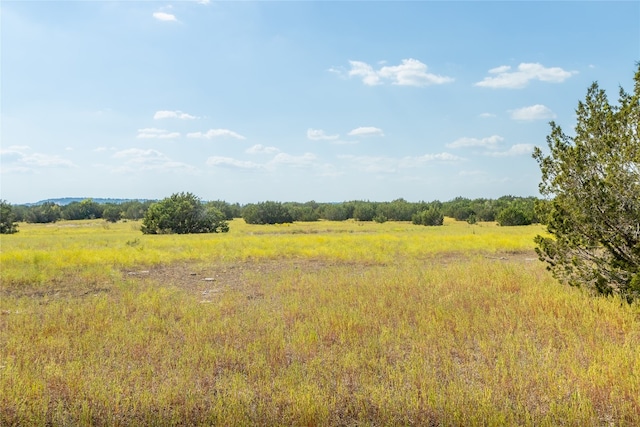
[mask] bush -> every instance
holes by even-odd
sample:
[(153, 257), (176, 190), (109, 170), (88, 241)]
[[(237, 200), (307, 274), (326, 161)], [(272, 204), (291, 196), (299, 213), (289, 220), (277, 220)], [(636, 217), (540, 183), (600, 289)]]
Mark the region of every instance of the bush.
[(372, 221), (376, 215), (376, 207), (375, 203), (369, 202), (356, 202), (354, 207), (353, 214), (353, 218), (357, 221)]
[(532, 221), (524, 212), (523, 210), (517, 207), (513, 206), (509, 206), (501, 211), (496, 218), (498, 225), (503, 226), (513, 226), (530, 225)]
[(11, 205), (7, 202), (3, 200), (0, 200), (0, 234), (12, 234), (17, 232), (17, 225), (15, 222), (16, 218)]
[(412, 216), (412, 220), (413, 224), (419, 225), (430, 226), (442, 226), (444, 221), (444, 216), (440, 210), (436, 208), (432, 207), (425, 210), (418, 212)]
[(293, 218), (289, 210), (281, 202), (268, 201), (255, 204), (250, 204), (245, 206), (242, 213), (242, 217), (247, 224), (274, 224), (289, 223), (293, 222)]
[(61, 211), (60, 206), (52, 202), (46, 202), (42, 204), (35, 206), (31, 206), (26, 214), (25, 220), (29, 223), (53, 223), (57, 221), (61, 218)]
[(194, 195), (189, 193), (176, 193), (171, 196), (151, 205), (145, 215), (141, 229), (144, 234), (170, 234), (209, 233), (228, 232), (229, 228), (222, 212), (214, 207), (207, 207)]
[(105, 207), (103, 211), (102, 216), (106, 221), (114, 223), (118, 221), (122, 218), (122, 214), (121, 207), (117, 205), (110, 204)]

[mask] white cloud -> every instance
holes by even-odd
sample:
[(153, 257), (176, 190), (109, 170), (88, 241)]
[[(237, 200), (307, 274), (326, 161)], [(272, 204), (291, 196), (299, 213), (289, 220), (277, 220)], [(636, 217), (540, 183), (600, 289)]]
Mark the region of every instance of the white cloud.
[(175, 15), (169, 13), (163, 12), (154, 12), (152, 16), (156, 19), (160, 21), (169, 22), (177, 22)]
[(180, 137), (180, 133), (176, 132), (170, 132), (166, 130), (162, 129), (154, 128), (146, 128), (142, 129), (138, 129), (138, 133), (137, 138), (144, 139), (169, 139), (176, 138)]
[(33, 172), (37, 168), (72, 168), (77, 166), (72, 161), (55, 154), (48, 154), (35, 152), (31, 152), (30, 146), (19, 146), (15, 145), (0, 150), (0, 157), (4, 163), (3, 172)]
[(372, 173), (395, 173), (399, 170), (420, 167), (427, 163), (434, 162), (451, 162), (465, 160), (455, 155), (445, 152), (434, 154), (427, 154), (420, 156), (407, 156), (400, 158), (385, 156), (363, 156), (343, 155), (337, 157), (351, 162), (357, 170)]
[(484, 118), (492, 118), (496, 117), (496, 115), (492, 113), (484, 112), (486, 113), (482, 113), (477, 117)]
[(401, 65), (393, 66), (384, 66), (379, 70), (379, 74), (383, 77), (392, 80), (393, 84), (411, 86), (424, 86), (434, 84), (442, 84), (451, 82), (455, 79), (448, 77), (435, 75), (427, 72), (427, 65), (415, 59), (404, 59)]
[(306, 153), (301, 156), (295, 156), (285, 153), (279, 153), (270, 161), (270, 165), (282, 164), (294, 167), (299, 167), (308, 166), (316, 160), (316, 155), (312, 153)]
[(535, 105), (521, 108), (510, 111), (512, 119), (517, 120), (528, 121), (546, 119), (551, 119), (556, 118), (556, 114), (552, 110), (545, 106), (540, 104)]
[(196, 172), (197, 168), (182, 162), (178, 162), (173, 160), (158, 150), (152, 149), (131, 148), (114, 153), (112, 157), (118, 159), (122, 159), (125, 163), (121, 166), (113, 169), (113, 172), (124, 173), (128, 173), (140, 171), (158, 171), (163, 172), (167, 171), (188, 172)]
[(114, 153), (113, 158), (128, 158), (135, 162), (136, 161), (140, 161), (143, 159), (153, 159), (151, 158), (160, 159), (167, 159), (167, 157), (162, 153), (154, 149), (149, 149), (129, 148), (131, 149), (122, 150)]
[(30, 146), (18, 146), (14, 145), (8, 147), (5, 149), (0, 149), (0, 158), (4, 161), (11, 161), (16, 160), (21, 158), (26, 154), (23, 152), (30, 150)]
[(191, 120), (199, 118), (199, 117), (188, 114), (178, 110), (173, 111), (165, 110), (160, 110), (155, 113), (153, 117), (156, 120), (171, 118), (175, 118), (185, 120)]
[[(390, 66), (384, 66), (377, 70), (367, 63), (360, 61), (349, 60), (351, 68), (348, 72), (348, 77), (357, 77), (361, 78), (364, 84), (371, 86), (382, 84), (383, 82), (388, 81), (395, 85), (410, 86), (418, 86), (420, 87), (435, 84), (442, 84), (454, 81), (451, 77), (437, 75), (427, 72), (427, 65), (416, 59), (409, 58), (402, 60), (400, 65)], [(339, 70), (333, 68), (329, 70), (335, 72), (339, 72)]]
[(527, 86), (530, 81), (537, 80), (545, 82), (559, 83), (578, 73), (575, 71), (567, 71), (557, 67), (545, 67), (538, 63), (521, 63), (518, 67), (517, 71), (511, 71), (511, 67), (506, 65), (494, 68), (488, 71), (492, 76), (485, 77), (482, 81), (475, 83), (476, 86), (494, 88), (522, 88)]
[(534, 148), (534, 144), (516, 144), (505, 151), (496, 151), (484, 153), (487, 155), (493, 157), (509, 157), (523, 155), (527, 155), (531, 153)]
[(231, 158), (230, 157), (212, 156), (207, 159), (206, 163), (208, 166), (221, 167), (227, 167), (243, 169), (258, 169), (263, 167), (261, 165), (254, 162), (248, 161), (244, 161)]
[(370, 136), (384, 136), (382, 129), (374, 127), (359, 127), (352, 130), (347, 134), (350, 136), (361, 136), (365, 137)]
[(74, 167), (75, 165), (70, 160), (62, 158), (57, 155), (52, 155), (41, 153), (34, 153), (29, 155), (25, 155), (20, 159), (20, 163), (28, 166), (45, 167)]
[(446, 152), (434, 154), (426, 154), (422, 156), (408, 156), (401, 159), (398, 166), (402, 169), (417, 167), (419, 167), (426, 163), (435, 161), (446, 162), (451, 162), (460, 161), (464, 159), (460, 157)]
[(244, 151), (247, 153), (252, 154), (271, 154), (276, 153), (280, 151), (278, 148), (269, 146), (264, 146), (261, 144), (256, 144)]
[(337, 140), (339, 137), (339, 135), (326, 135), (323, 130), (317, 129), (313, 129), (309, 128), (307, 131), (307, 138), (311, 140)]
[(498, 135), (491, 135), (493, 136), (482, 138), (477, 138), (463, 137), (456, 140), (446, 145), (447, 147), (452, 148), (476, 147), (495, 148), (499, 142), (503, 141), (505, 139)]
[(187, 138), (194, 138), (211, 139), (219, 137), (229, 137), (242, 140), (246, 139), (245, 137), (237, 133), (227, 129), (211, 129), (204, 133), (200, 132), (187, 133)]
[(351, 68), (348, 73), (349, 78), (354, 76), (362, 78), (364, 84), (371, 86), (380, 84), (380, 77), (378, 74), (370, 65), (360, 61), (349, 61)]

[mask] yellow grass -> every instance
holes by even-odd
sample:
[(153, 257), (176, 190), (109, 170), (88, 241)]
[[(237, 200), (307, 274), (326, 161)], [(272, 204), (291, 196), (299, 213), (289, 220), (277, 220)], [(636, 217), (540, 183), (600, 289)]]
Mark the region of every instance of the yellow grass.
[(107, 226), (101, 221), (63, 222), (52, 225), (21, 225), (19, 234), (0, 237), (0, 425), (576, 425), (639, 425), (640, 421), (640, 310), (613, 299), (593, 298), (555, 283), (532, 251), (532, 237), (543, 231), (539, 226), (502, 228), (491, 224), (472, 225), (447, 221), (443, 227), (423, 227), (405, 223), (324, 222), (273, 226), (250, 226), (236, 219), (227, 235), (143, 236), (134, 221)]

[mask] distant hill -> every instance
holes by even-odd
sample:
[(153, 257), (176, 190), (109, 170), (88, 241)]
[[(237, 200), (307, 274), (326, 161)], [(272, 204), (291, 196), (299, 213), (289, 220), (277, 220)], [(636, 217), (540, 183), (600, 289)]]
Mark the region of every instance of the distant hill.
[[(23, 205), (30, 206), (34, 206), (41, 205), (45, 203), (54, 203), (61, 206), (65, 206), (71, 203), (76, 202), (80, 202), (84, 200), (88, 199), (88, 197), (65, 197), (63, 198), (54, 198), (42, 200), (34, 203), (26, 203)], [(135, 200), (142, 202), (148, 201), (145, 199), (129, 199), (107, 198), (90, 198), (95, 202), (101, 204), (111, 203), (115, 204), (119, 204)]]

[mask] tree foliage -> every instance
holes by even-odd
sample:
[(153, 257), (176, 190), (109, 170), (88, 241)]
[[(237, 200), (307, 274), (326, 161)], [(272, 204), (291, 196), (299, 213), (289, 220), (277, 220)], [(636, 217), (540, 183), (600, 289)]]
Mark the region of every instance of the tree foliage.
[(246, 223), (251, 224), (276, 224), (289, 223), (293, 222), (293, 218), (288, 208), (283, 203), (272, 201), (267, 201), (259, 203), (246, 205), (242, 212), (242, 216)]
[(210, 233), (227, 232), (229, 228), (223, 213), (215, 207), (207, 207), (194, 194), (182, 192), (174, 194), (150, 206), (145, 215), (141, 229), (144, 234), (169, 234)]
[(498, 225), (503, 226), (513, 226), (530, 225), (532, 221), (531, 220), (524, 211), (523, 209), (517, 206), (510, 206), (500, 211), (496, 218)]
[(53, 223), (61, 219), (61, 211), (60, 206), (52, 202), (46, 202), (39, 205), (33, 206), (29, 209), (27, 213), (25, 218), (26, 222), (31, 223)]
[(427, 209), (419, 212), (413, 215), (412, 220), (413, 224), (417, 225), (432, 226), (442, 226), (444, 221), (444, 216), (440, 209), (434, 206), (432, 206)]
[(102, 218), (103, 211), (105, 206), (96, 202), (89, 198), (90, 199), (85, 199), (79, 202), (72, 202), (62, 208), (61, 211), (62, 218), (66, 220), (74, 220), (91, 219)]
[(617, 294), (630, 302), (640, 297), (640, 62), (635, 73), (635, 89), (632, 95), (620, 88), (619, 105), (610, 105), (604, 90), (595, 83), (588, 89), (585, 101), (578, 104), (575, 136), (567, 136), (557, 124), (551, 122), (551, 131), (547, 138), (550, 154), (546, 155), (537, 147), (533, 155), (539, 164), (542, 172), (540, 191), (548, 200), (538, 204), (538, 212), (552, 237), (536, 237), (538, 255), (560, 281), (575, 286), (583, 286), (599, 294), (608, 295)]
[(18, 227), (16, 223), (16, 217), (10, 204), (4, 200), (0, 200), (0, 234), (12, 234), (18, 231)]
[(117, 222), (122, 219), (123, 213), (121, 205), (113, 204), (109, 204), (104, 207), (102, 214), (102, 218), (108, 222), (113, 222), (113, 223)]

